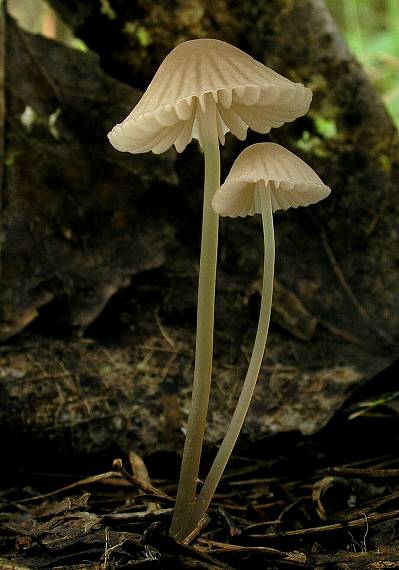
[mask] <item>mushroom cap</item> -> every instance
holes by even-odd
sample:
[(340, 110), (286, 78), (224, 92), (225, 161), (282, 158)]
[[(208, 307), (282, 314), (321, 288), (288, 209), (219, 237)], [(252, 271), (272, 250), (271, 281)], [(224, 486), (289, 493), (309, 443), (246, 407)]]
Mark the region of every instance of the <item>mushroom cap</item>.
[(252, 145), (246, 148), (236, 159), (223, 185), (218, 189), (213, 198), (212, 207), (220, 216), (239, 217), (261, 213), (261, 205), (259, 190), (270, 191), (273, 212), (280, 209), (286, 210), (292, 207), (306, 206), (310, 204), (316, 203), (329, 195), (332, 190), (324, 184), (314, 170), (301, 159), (291, 152), (278, 144), (266, 142)]
[(295, 119), (308, 111), (312, 96), (311, 91), (300, 83), (294, 83), (265, 66), (234, 46), (216, 39), (196, 39), (184, 42), (175, 47), (165, 58), (143, 96), (125, 120), (114, 127), (108, 135), (110, 142), (117, 150), (138, 153), (152, 151), (156, 153), (164, 152), (174, 144), (178, 152), (182, 152), (192, 138), (200, 138), (197, 116), (200, 109), (205, 110), (207, 94), (211, 94), (211, 99), (217, 107), (217, 129), (220, 142), (224, 145), (224, 134), (229, 131), (243, 141), (246, 137), (248, 127), (260, 133), (267, 133), (273, 128)]

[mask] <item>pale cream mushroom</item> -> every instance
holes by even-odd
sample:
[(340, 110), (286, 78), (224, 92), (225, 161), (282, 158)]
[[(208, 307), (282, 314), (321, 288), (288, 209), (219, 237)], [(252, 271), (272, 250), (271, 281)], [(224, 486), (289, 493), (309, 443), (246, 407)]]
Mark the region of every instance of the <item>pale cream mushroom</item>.
[(323, 199), (330, 194), (330, 188), (324, 184), (314, 170), (294, 154), (278, 144), (270, 143), (259, 143), (246, 148), (235, 161), (225, 182), (215, 194), (212, 203), (214, 209), (220, 216), (243, 217), (258, 213), (262, 215), (264, 239), (264, 256), (263, 285), (259, 321), (253, 350), (241, 393), (229, 427), (197, 500), (191, 522), (191, 528), (195, 528), (196, 524), (205, 514), (237, 439), (245, 419), (255, 388), (265, 349), (269, 325), (272, 302), (275, 250), (273, 222), (273, 212), (280, 209), (286, 210), (292, 207), (307, 206)]
[(248, 127), (260, 133), (265, 133), (306, 113), (311, 101), (311, 91), (299, 83), (293, 83), (233, 46), (215, 39), (198, 39), (181, 43), (170, 52), (160, 66), (147, 90), (127, 118), (112, 129), (108, 136), (111, 143), (117, 150), (135, 153), (152, 152), (161, 153), (173, 146), (181, 153), (193, 138), (198, 139), (203, 149), (205, 161), (205, 175), (201, 251), (199, 275), (195, 361), (193, 391), (175, 510), (170, 534), (178, 538), (184, 535), (187, 518), (194, 503), (203, 438), (206, 423), (212, 367), (214, 312), (218, 230), (218, 217), (211, 207), (211, 200), (220, 183), (219, 141), (224, 144), (225, 133), (230, 132), (241, 140), (245, 140)]
[(174, 145), (178, 152), (182, 152), (193, 137), (199, 139), (203, 146), (218, 137), (223, 145), (225, 132), (231, 131), (240, 140), (245, 140), (248, 127), (260, 133), (268, 133), (272, 127), (278, 127), (303, 115), (308, 111), (312, 96), (311, 91), (300, 83), (294, 83), (265, 66), (234, 46), (216, 39), (197, 39), (181, 43), (167, 55), (141, 99), (124, 121), (114, 127), (108, 135), (111, 143), (116, 149), (133, 153), (155, 152), (162, 153)]

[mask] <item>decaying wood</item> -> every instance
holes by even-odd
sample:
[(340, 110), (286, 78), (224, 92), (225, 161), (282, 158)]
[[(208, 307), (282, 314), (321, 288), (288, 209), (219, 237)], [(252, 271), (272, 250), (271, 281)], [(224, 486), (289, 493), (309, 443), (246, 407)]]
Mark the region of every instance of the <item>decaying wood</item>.
[[(81, 569), (83, 560), (87, 565), (98, 560), (105, 568), (122, 568), (141, 564), (144, 558), (156, 568), (193, 568), (240, 570), (248, 566), (258, 567), (271, 566), (277, 570), (289, 567), (323, 569), (395, 568), (399, 560), (397, 530), (399, 526), (398, 508), (384, 511), (383, 494), (397, 502), (399, 477), (391, 480), (391, 489), (367, 486), (367, 493), (375, 494), (373, 511), (368, 513), (364, 497), (358, 493), (351, 498), (360, 514), (345, 519), (346, 509), (332, 518), (322, 518), (312, 505), (312, 488), (319, 485), (318, 473), (325, 470), (324, 459), (318, 469), (307, 471), (306, 479), (296, 480), (282, 472), (271, 483), (265, 461), (257, 464), (257, 482), (240, 479), (241, 485), (226, 494), (233, 475), (239, 478), (239, 470), (245, 477), (245, 465), (258, 463), (255, 458), (241, 457), (238, 461), (241, 466), (227, 473), (222, 483), (223, 492), (215, 497), (204, 525), (199, 526), (192, 544), (175, 542), (167, 536), (172, 514), (172, 508), (147, 509), (148, 496), (141, 493), (136, 484), (121, 488), (114, 486), (115, 479), (122, 480), (115, 472), (109, 472), (92, 476), (61, 488), (45, 496), (20, 498), (33, 492), (29, 486), (25, 491), (2, 490), (0, 518), (1, 562), (8, 568), (7, 554), (18, 568), (64, 568)], [(263, 498), (275, 494), (282, 498), (269, 507), (263, 503)], [(165, 489), (176, 482), (163, 479), (160, 489)], [(376, 469), (378, 459), (370, 459), (370, 465)], [(290, 493), (282, 493), (283, 487), (290, 488)], [(331, 496), (328, 501), (333, 506), (336, 500)], [(397, 465), (397, 456), (389, 459)], [(243, 502), (245, 496), (249, 502)]]
[(339, 553), (333, 556), (325, 555), (317, 555), (310, 558), (309, 562), (315, 570), (335, 569), (356, 570), (386, 570), (399, 567), (399, 556), (398, 552), (393, 551), (389, 552)]
[(161, 491), (156, 488), (151, 484), (143, 481), (135, 476), (128, 473), (124, 467), (121, 459), (115, 459), (113, 463), (113, 467), (117, 472), (134, 486), (139, 488), (146, 493), (149, 493), (167, 500), (173, 501), (173, 499)]
[[(189, 404), (201, 207), (202, 158), (195, 143), (173, 161), (173, 152), (161, 157), (120, 155), (108, 147), (105, 135), (112, 123), (122, 119), (137, 100), (138, 93), (101, 72), (93, 57), (23, 33), (11, 24), (7, 58), (18, 63), (10, 68), (8, 96), (10, 108), (6, 139), (8, 205), (3, 264), (6, 272), (1, 300), (3, 339), (36, 319), (37, 325), (1, 351), (0, 424), (5, 433), (18, 432), (25, 442), (51, 440), (59, 449), (90, 453), (117, 447), (150, 452), (161, 449), (180, 449)], [(98, 52), (103, 69), (124, 82), (143, 89), (164, 55), (178, 40), (208, 35), (230, 41), (296, 81), (302, 81), (314, 90), (314, 102), (308, 116), (271, 133), (268, 139), (284, 143), (307, 160), (333, 189), (331, 196), (318, 206), (276, 215), (277, 281), (274, 316), (259, 385), (243, 433), (253, 441), (273, 432), (298, 430), (310, 435), (324, 426), (356, 386), (379, 373), (395, 360), (399, 338), (397, 222), (398, 135), (382, 104), (357, 62), (352, 58), (323, 4), (316, 0), (256, 2), (199, 1), (194, 3), (135, 1), (112, 3), (110, 13), (95, 2), (52, 0), (52, 4), (88, 45)], [(214, 384), (207, 441), (210, 445), (221, 439), (235, 403), (251, 352), (259, 304), (258, 283), (262, 252), (259, 220), (222, 220), (217, 301)], [(54, 340), (61, 324), (87, 331), (85, 339)], [(229, 137), (222, 153), (224, 174), (242, 145)], [(27, 104), (40, 116), (28, 133), (19, 120)], [(48, 118), (61, 109), (54, 123), (59, 139), (49, 130)], [(247, 143), (266, 139), (250, 132)], [(15, 85), (23, 74), (24, 82), (16, 98)], [(327, 133), (319, 126), (322, 118), (331, 128)], [(103, 93), (112, 92), (113, 103)], [(117, 293), (130, 282), (125, 293)]]
[(342, 475), (347, 477), (370, 478), (377, 478), (388, 479), (392, 477), (399, 477), (399, 469), (383, 469), (363, 468), (365, 469), (348, 468), (342, 467), (344, 468), (333, 468), (328, 471), (337, 475)]

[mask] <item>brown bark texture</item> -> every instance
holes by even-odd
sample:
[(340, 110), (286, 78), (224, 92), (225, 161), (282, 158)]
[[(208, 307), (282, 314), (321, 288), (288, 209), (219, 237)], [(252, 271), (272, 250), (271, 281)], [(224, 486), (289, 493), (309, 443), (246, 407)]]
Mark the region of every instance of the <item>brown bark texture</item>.
[[(179, 157), (171, 151), (158, 157), (121, 155), (108, 146), (105, 135), (111, 126), (126, 116), (167, 52), (180, 41), (196, 37), (215, 37), (231, 42), (279, 72), (314, 89), (314, 100), (309, 115), (264, 137), (250, 133), (244, 144), (229, 136), (222, 153), (223, 175), (243, 146), (266, 139), (282, 143), (304, 158), (332, 188), (332, 195), (320, 205), (275, 215), (277, 255), (276, 280), (271, 330), (259, 384), (245, 427), (244, 434), (254, 441), (272, 432), (297, 430), (312, 435), (324, 426), (355, 388), (388, 367), (396, 358), (399, 333), (397, 220), (398, 135), (367, 77), (349, 52), (321, 0), (226, 1), (154, 2), (147, 0), (110, 2), (51, 0), (51, 4), (99, 58), (23, 32), (11, 21), (7, 21), (6, 50), (6, 117), (1, 310), (1, 336), (8, 342), (1, 348), (0, 427), (29, 435), (37, 441), (50, 437), (62, 449), (83, 452), (134, 447), (146, 452), (180, 446), (188, 409), (193, 362), (196, 279), (201, 209), (202, 159), (195, 142)], [(260, 220), (222, 220), (216, 315), (214, 388), (211, 402), (207, 443), (220, 441), (236, 401), (250, 355), (257, 319), (262, 248)], [(33, 123), (20, 122), (28, 107), (34, 111)], [(61, 334), (72, 328), (82, 334), (66, 340)]]

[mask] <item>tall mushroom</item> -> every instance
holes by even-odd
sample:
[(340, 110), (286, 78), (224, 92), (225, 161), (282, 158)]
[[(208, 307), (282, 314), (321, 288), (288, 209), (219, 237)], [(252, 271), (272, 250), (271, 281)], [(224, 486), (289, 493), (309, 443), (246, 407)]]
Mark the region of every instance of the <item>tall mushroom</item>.
[(272, 143), (259, 143), (246, 148), (235, 161), (224, 183), (215, 194), (212, 203), (214, 209), (220, 216), (243, 217), (258, 213), (262, 215), (264, 242), (264, 262), (262, 295), (259, 320), (254, 346), (241, 394), (228, 429), (196, 502), (191, 520), (190, 529), (194, 527), (206, 512), (237, 439), (245, 419), (257, 381), (265, 349), (268, 332), (272, 303), (275, 249), (273, 222), (273, 212), (280, 209), (286, 210), (291, 207), (307, 206), (323, 199), (329, 195), (330, 189), (308, 165), (298, 157), (280, 145)]
[(213, 39), (198, 39), (181, 43), (170, 52), (160, 66), (144, 95), (126, 119), (112, 129), (108, 136), (111, 143), (118, 150), (134, 153), (152, 152), (161, 153), (173, 146), (181, 153), (192, 139), (197, 137), (202, 147), (205, 160), (205, 174), (201, 250), (199, 274), (195, 363), (192, 397), (175, 510), (170, 534), (176, 537), (184, 535), (190, 510), (194, 504), (199, 465), (207, 414), (212, 366), (214, 312), (218, 227), (218, 217), (211, 207), (211, 200), (220, 183), (219, 141), (224, 144), (225, 133), (231, 131), (238, 139), (245, 140), (248, 127), (260, 133), (265, 133), (306, 113), (311, 101), (311, 91), (299, 83), (293, 83), (238, 49), (222, 41)]

